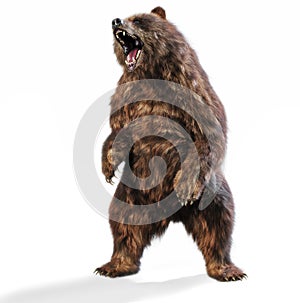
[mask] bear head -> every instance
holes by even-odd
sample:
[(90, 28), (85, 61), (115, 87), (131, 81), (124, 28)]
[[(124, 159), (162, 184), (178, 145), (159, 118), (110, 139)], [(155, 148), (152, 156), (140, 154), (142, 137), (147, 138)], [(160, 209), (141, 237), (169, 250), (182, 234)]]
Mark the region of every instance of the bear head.
[(145, 71), (157, 68), (161, 68), (164, 62), (169, 60), (173, 57), (173, 63), (178, 57), (178, 52), (182, 52), (187, 48), (187, 44), (182, 35), (179, 33), (174, 25), (166, 19), (166, 14), (164, 9), (160, 7), (155, 7), (150, 14), (137, 14), (123, 20), (119, 18), (114, 19), (112, 22), (113, 33), (115, 38), (114, 43), (114, 50), (118, 61), (124, 69), (130, 72), (133, 72), (138, 69)]

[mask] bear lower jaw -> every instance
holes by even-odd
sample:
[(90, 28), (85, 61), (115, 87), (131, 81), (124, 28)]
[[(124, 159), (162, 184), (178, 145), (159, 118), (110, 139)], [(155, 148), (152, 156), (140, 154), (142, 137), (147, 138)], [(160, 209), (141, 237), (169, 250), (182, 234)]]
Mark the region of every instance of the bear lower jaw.
[(139, 49), (134, 49), (126, 56), (125, 63), (127, 67), (128, 71), (132, 72), (133, 71), (135, 70), (137, 63), (141, 53), (141, 50)]

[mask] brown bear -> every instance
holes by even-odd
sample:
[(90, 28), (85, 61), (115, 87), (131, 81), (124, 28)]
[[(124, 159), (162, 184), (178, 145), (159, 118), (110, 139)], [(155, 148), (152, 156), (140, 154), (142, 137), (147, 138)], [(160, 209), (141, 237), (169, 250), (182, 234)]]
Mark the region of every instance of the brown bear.
[[(166, 19), (166, 14), (163, 8), (157, 7), (148, 14), (138, 14), (123, 20), (118, 18), (113, 20), (114, 50), (118, 61), (124, 70), (115, 92), (111, 99), (111, 109), (110, 124), (112, 131), (102, 147), (102, 172), (110, 183), (119, 164), (125, 162), (124, 170), (109, 209), (110, 224), (114, 240), (114, 247), (111, 261), (101, 267), (96, 269), (96, 273), (110, 277), (124, 276), (138, 272), (143, 251), (153, 238), (163, 234), (170, 222), (182, 222), (195, 241), (204, 256), (208, 275), (220, 281), (233, 281), (243, 279), (247, 275), (232, 263), (230, 256), (231, 240), (234, 218), (234, 208), (232, 194), (222, 172), (222, 165), (226, 148), (226, 137), (227, 129), (224, 108), (209, 82), (208, 78), (201, 66), (195, 52), (174, 25)], [(165, 165), (152, 165), (151, 161), (157, 156), (164, 160)], [(185, 147), (191, 143), (179, 132), (183, 129), (188, 134), (193, 147)], [(130, 126), (140, 119), (143, 122), (136, 127)], [(161, 118), (169, 120), (163, 124)]]

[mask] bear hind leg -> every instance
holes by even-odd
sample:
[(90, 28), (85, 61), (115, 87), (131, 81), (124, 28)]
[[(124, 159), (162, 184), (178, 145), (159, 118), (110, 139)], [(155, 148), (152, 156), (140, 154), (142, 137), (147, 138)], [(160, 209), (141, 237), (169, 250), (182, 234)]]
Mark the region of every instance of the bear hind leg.
[(214, 197), (212, 202), (203, 210), (199, 210), (199, 209), (189, 216), (185, 216), (182, 220), (188, 233), (192, 235), (194, 240), (197, 244), (203, 255), (206, 263), (206, 267), (208, 275), (213, 278), (220, 281), (232, 281), (241, 280), (247, 277), (245, 273), (233, 264), (230, 257), (231, 239), (234, 217), (234, 211), (232, 195), (228, 185), (224, 177), (217, 176), (221, 179), (221, 185), (217, 193)]
[(167, 221), (145, 225), (129, 225), (120, 223), (110, 220), (110, 223), (114, 239), (114, 250), (111, 259), (111, 261), (96, 269), (94, 273), (110, 277), (116, 277), (134, 274), (139, 271), (140, 261), (145, 247), (150, 244), (152, 238), (156, 235), (160, 236), (164, 232), (168, 225)]

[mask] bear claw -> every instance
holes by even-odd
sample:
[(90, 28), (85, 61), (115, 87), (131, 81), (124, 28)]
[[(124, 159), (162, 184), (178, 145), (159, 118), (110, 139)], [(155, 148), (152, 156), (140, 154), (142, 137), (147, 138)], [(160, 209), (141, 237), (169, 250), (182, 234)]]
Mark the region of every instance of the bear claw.
[(185, 206), (190, 206), (188, 205), (192, 206), (196, 200), (197, 199), (181, 199), (181, 198), (177, 196), (178, 200), (182, 207)]

